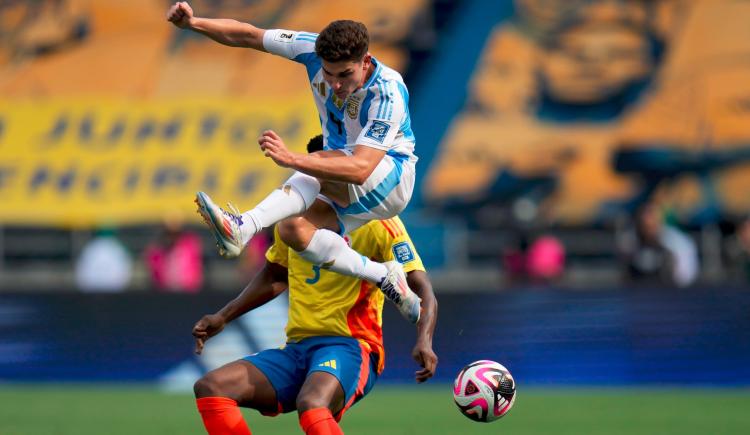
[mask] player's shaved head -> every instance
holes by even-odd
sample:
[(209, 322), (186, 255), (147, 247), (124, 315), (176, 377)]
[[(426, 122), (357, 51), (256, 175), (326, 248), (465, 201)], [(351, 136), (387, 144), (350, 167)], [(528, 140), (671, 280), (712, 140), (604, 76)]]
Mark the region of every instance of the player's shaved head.
[(309, 140), (307, 147), (307, 153), (311, 153), (324, 150), (324, 139), (322, 135), (317, 135)]
[(349, 20), (338, 20), (332, 22), (321, 31), (316, 41), (315, 48), (316, 53), (319, 57), (328, 62), (335, 62), (346, 61), (359, 62), (368, 51), (369, 45), (369, 36), (366, 26), (362, 23)]

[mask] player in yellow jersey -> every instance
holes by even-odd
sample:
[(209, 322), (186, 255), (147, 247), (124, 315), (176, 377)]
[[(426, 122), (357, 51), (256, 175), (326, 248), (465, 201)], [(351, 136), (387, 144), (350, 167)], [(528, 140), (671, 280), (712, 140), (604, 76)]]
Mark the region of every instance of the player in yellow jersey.
[[(289, 288), (289, 320), (286, 328), (287, 344), (279, 349), (269, 349), (233, 362), (210, 372), (197, 381), (194, 388), (198, 407), (209, 434), (250, 434), (238, 407), (254, 408), (266, 415), (297, 411), (303, 431), (308, 435), (343, 434), (337, 423), (348, 409), (370, 391), (384, 367), (385, 354), (382, 336), (382, 314), (384, 295), (376, 285), (314, 266), (282, 242), (276, 229), (274, 243), (267, 253), (265, 266), (243, 292), (215, 314), (204, 316), (193, 328), (197, 353), (201, 352), (206, 340), (220, 332), (229, 322), (276, 297)], [(414, 374), (418, 383), (432, 378), (438, 359), (431, 347), (437, 312), (437, 303), (420, 258), (399, 217), (382, 221), (372, 221), (351, 233), (348, 241), (355, 250), (377, 261), (397, 261), (404, 267), (410, 287), (421, 297), (422, 316), (417, 324), (417, 338), (412, 355), (422, 368)]]

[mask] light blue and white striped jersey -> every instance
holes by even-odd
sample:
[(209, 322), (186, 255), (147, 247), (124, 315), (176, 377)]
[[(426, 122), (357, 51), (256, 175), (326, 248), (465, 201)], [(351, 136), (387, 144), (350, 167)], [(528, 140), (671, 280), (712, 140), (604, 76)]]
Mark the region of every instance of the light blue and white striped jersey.
[(269, 52), (295, 61), (305, 65), (316, 105), (318, 109), (324, 138), (325, 149), (333, 150), (350, 149), (357, 145), (363, 145), (383, 150), (391, 157), (414, 164), (418, 160), (414, 154), (415, 140), (411, 127), (408, 105), (409, 96), (401, 74), (379, 62), (373, 57), (372, 61), (376, 68), (364, 85), (343, 101), (335, 95), (323, 78), (321, 59), (315, 54), (315, 42), (318, 35), (313, 33), (274, 29), (265, 31), (263, 42), (264, 48)]

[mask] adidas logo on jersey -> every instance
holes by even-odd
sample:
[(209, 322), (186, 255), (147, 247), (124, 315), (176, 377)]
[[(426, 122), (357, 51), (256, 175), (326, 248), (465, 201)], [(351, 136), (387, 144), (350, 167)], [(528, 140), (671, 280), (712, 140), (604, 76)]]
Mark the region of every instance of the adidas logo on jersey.
[(338, 369), (337, 368), (336, 360), (334, 359), (330, 360), (319, 364), (318, 366), (321, 367), (330, 367), (334, 369)]

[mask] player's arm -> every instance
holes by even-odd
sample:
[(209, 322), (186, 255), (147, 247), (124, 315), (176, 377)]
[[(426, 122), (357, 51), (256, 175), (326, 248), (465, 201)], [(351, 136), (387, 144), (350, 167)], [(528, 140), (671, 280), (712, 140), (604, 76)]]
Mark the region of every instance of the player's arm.
[(391, 149), (400, 129), (400, 125), (407, 113), (407, 103), (402, 94), (406, 89), (399, 89), (395, 82), (389, 82), (382, 91), (378, 91), (373, 99), (367, 114), (368, 119), (356, 141), (351, 153), (340, 151), (323, 151), (312, 154), (300, 154), (289, 151), (279, 136), (274, 131), (266, 131), (259, 139), (259, 143), (265, 155), (273, 159), (279, 166), (291, 168), (323, 180), (342, 182), (361, 185), (366, 181), (386, 154)]
[(192, 9), (187, 2), (178, 2), (171, 6), (167, 13), (167, 20), (171, 22), (176, 26), (180, 28), (193, 30), (206, 36), (224, 45), (235, 47), (242, 47), (251, 48), (262, 51), (266, 51), (263, 45), (264, 30), (247, 23), (240, 22), (232, 19), (215, 19), (195, 17)]
[(351, 154), (338, 150), (332, 151), (320, 151), (309, 154), (296, 153), (288, 150), (282, 139), (273, 131), (269, 130), (264, 132), (259, 141), (261, 149), (267, 157), (271, 157), (279, 166), (291, 168), (319, 179), (361, 185), (366, 181), (385, 155), (387, 151), (367, 146), (357, 145)]
[(438, 305), (427, 273), (421, 270), (414, 270), (407, 273), (407, 281), (411, 289), (422, 299), (421, 304), (422, 311), (419, 322), (417, 324), (417, 338), (416, 343), (412, 351), (412, 356), (420, 365), (423, 368), (415, 373), (416, 380), (420, 383), (425, 381), (433, 376), (437, 365), (438, 359), (432, 347), (432, 343), (434, 331), (436, 325)]
[(224, 327), (234, 319), (264, 304), (276, 297), (288, 288), (288, 272), (286, 267), (266, 260), (264, 267), (239, 295), (214, 314), (204, 315), (194, 326), (192, 332), (196, 342), (195, 352), (200, 355), (206, 340), (222, 331)]

